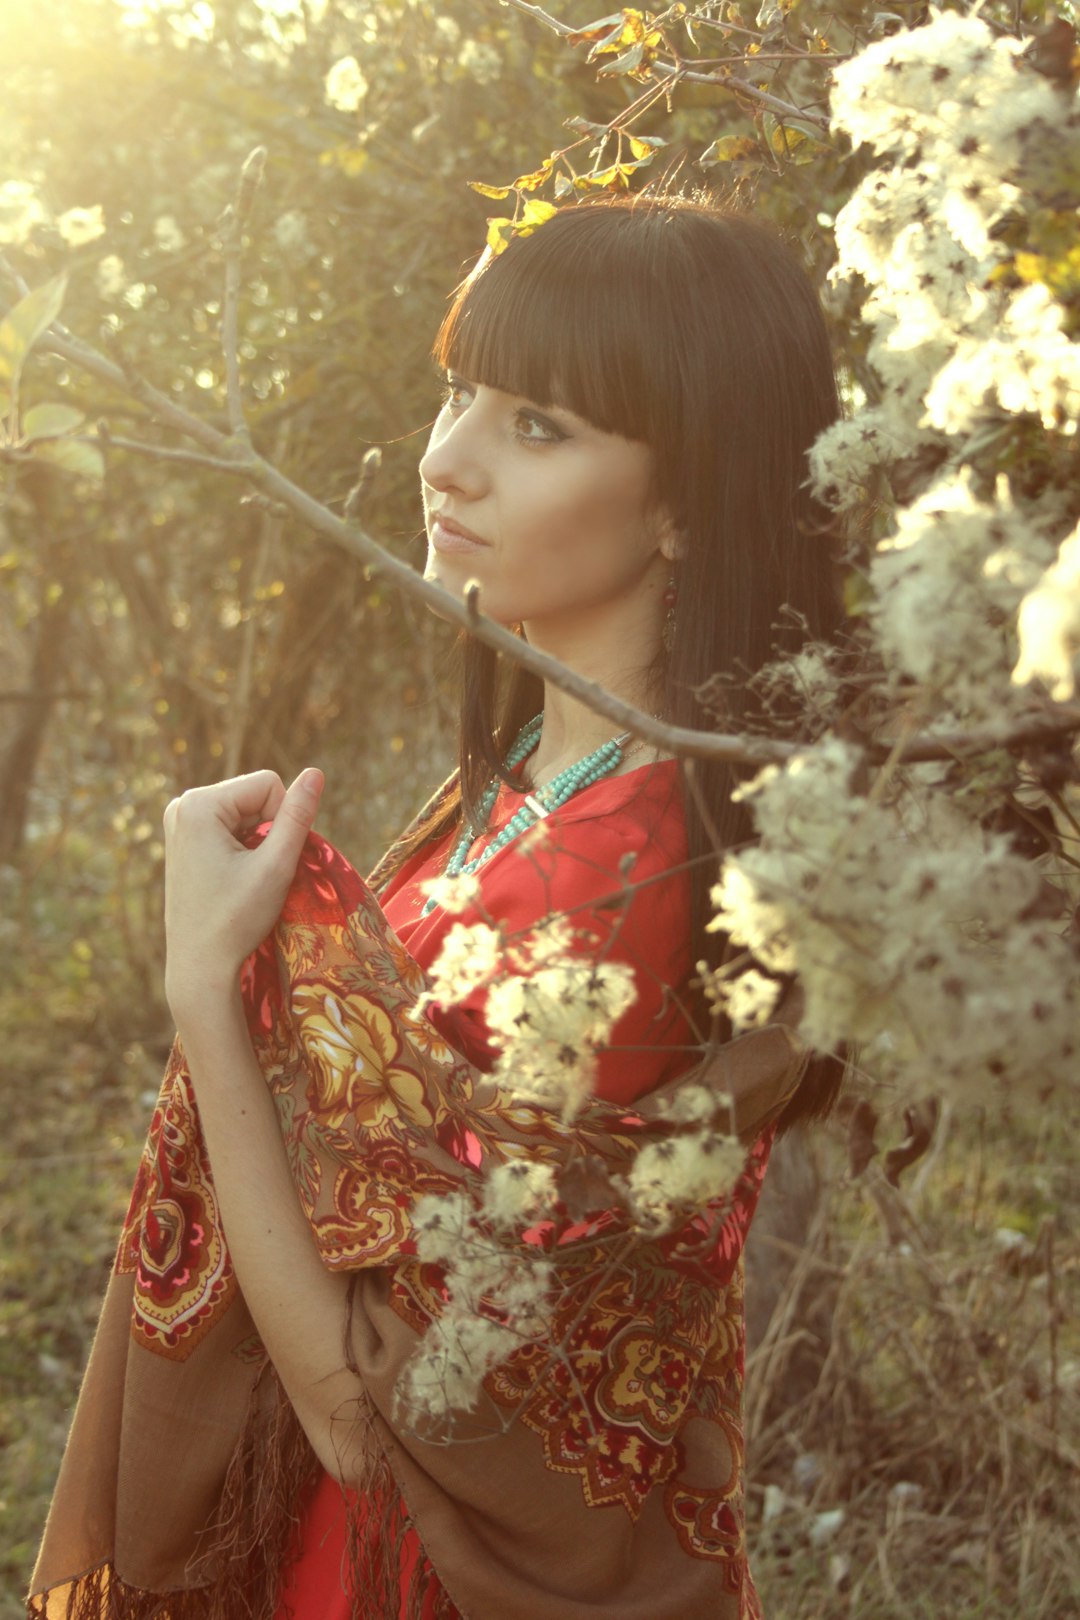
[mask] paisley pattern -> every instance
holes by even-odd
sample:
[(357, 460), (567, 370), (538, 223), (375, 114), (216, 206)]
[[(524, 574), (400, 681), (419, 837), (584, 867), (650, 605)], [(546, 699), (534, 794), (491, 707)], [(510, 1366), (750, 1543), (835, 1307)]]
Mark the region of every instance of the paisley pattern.
[(136, 1341), (156, 1353), (181, 1361), (189, 1356), (231, 1302), (237, 1287), (220, 1226), (207, 1160), (201, 1144), (194, 1098), (178, 1050), (174, 1048), (153, 1117), (114, 1265), (118, 1274), (135, 1273), (132, 1331)]
[[(654, 1488), (665, 1487), (665, 1512), (686, 1554), (724, 1564), (734, 1592), (745, 1575), (741, 1408), (744, 1355), (741, 1251), (768, 1157), (768, 1139), (760, 1139), (749, 1155), (744, 1174), (726, 1209), (652, 1244), (626, 1242), (612, 1251), (610, 1221), (601, 1243), (574, 1243), (554, 1297), (554, 1337), (561, 1354), (533, 1345), (523, 1346), (487, 1376), (485, 1391), (504, 1413), (516, 1415), (538, 1438), (551, 1471), (578, 1476), (586, 1504), (593, 1509), (617, 1505), (636, 1521)], [(437, 1268), (415, 1264), (398, 1268), (391, 1298), (396, 1310), (420, 1333), (442, 1306), (442, 1278)], [(713, 1479), (694, 1479), (695, 1458), (707, 1457)], [(701, 1429), (690, 1455), (682, 1437), (691, 1421)]]
[[(417, 1261), (411, 1215), (419, 1195), (467, 1189), (478, 1196), (479, 1176), (488, 1165), (525, 1154), (563, 1167), (587, 1157), (613, 1177), (623, 1173), (637, 1148), (655, 1138), (663, 1098), (660, 1092), (630, 1109), (594, 1100), (571, 1126), (519, 1102), (455, 1053), (415, 1009), (425, 976), (391, 932), (372, 892), (329, 844), (310, 838), (278, 929), (247, 964), (242, 985), (253, 1044), (276, 1103), (299, 1194), (324, 1263), (333, 1269), (392, 1267), (390, 1298), (395, 1313), (421, 1333), (444, 1306), (446, 1289), (440, 1270)], [(681, 1550), (722, 1570), (725, 1590), (745, 1593), (744, 1617), (755, 1613), (745, 1566), (740, 1410), (743, 1367), (741, 1251), (768, 1158), (769, 1132), (752, 1147), (735, 1191), (662, 1238), (644, 1241), (619, 1203), (543, 1224), (519, 1240), (554, 1263), (552, 1348), (525, 1344), (487, 1376), (489, 1400), (535, 1435), (549, 1471), (578, 1479), (585, 1506), (625, 1513), (635, 1523), (656, 1491)], [(157, 1355), (184, 1361), (228, 1308), (237, 1289), (220, 1227), (189, 1078), (177, 1047), (166, 1075), (118, 1252), (116, 1270), (135, 1273), (134, 1339)]]

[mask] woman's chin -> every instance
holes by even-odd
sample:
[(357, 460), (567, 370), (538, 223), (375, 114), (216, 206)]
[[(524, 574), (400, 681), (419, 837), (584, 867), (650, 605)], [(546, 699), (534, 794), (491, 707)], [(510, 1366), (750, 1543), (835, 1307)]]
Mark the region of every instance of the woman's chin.
[[(504, 624), (516, 622), (502, 618), (485, 599), (482, 584), (478, 581), (475, 568), (470, 568), (466, 559), (447, 559), (430, 550), (424, 570), (424, 579), (440, 586), (452, 597), (459, 601), (464, 601), (468, 587), (474, 584), (481, 586), (476, 605), (484, 615)], [(446, 618), (450, 616), (436, 603), (428, 603), (429, 608), (437, 617)]]

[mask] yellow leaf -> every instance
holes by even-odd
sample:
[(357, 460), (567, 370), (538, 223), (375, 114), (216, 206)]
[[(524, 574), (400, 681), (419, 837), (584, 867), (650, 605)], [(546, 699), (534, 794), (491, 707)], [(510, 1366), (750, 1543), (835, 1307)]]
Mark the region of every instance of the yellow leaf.
[(480, 195), (493, 200), (502, 200), (509, 196), (511, 188), (509, 185), (501, 187), (493, 186), (478, 182), (469, 182), (469, 187)]
[(1015, 255), (1015, 272), (1024, 283), (1035, 283), (1043, 280), (1047, 262), (1044, 256), (1022, 250)]
[(657, 150), (665, 146), (668, 142), (657, 137), (644, 137), (629, 135), (629, 142), (631, 151), (634, 157), (642, 161), (647, 161), (654, 155)]
[(521, 218), (519, 222), (519, 228), (531, 230), (544, 223), (554, 215), (557, 211), (554, 205), (541, 199), (530, 198), (526, 200)]
[(757, 141), (753, 137), (732, 135), (718, 138), (702, 154), (699, 162), (706, 166), (721, 162), (749, 160), (760, 157)]
[(501, 253), (509, 243), (513, 235), (514, 225), (511, 219), (503, 217), (489, 219), (486, 240), (488, 248), (495, 254)]
[(518, 190), (529, 191), (535, 190), (546, 181), (552, 168), (553, 158), (549, 156), (537, 170), (517, 178), (514, 183), (514, 189)]

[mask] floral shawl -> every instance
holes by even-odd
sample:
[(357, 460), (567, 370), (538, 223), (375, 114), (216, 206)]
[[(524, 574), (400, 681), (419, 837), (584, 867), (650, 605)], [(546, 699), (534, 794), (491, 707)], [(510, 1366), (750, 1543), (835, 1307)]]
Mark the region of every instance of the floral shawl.
[[(425, 977), (389, 929), (372, 890), (326, 842), (310, 836), (278, 927), (244, 968), (244, 1001), (253, 1046), (275, 1100), (296, 1189), (324, 1265), (355, 1277), (343, 1352), (362, 1379), (363, 1399), (342, 1420), (364, 1435), (367, 1463), (350, 1540), (358, 1618), (417, 1617), (430, 1568), (466, 1620), (747, 1620), (758, 1612), (745, 1560), (740, 1407), (743, 1351), (741, 1253), (767, 1159), (771, 1119), (798, 1079), (802, 1060), (786, 1029), (774, 1024), (725, 1046), (698, 1079), (734, 1097), (742, 1135), (752, 1143), (732, 1195), (687, 1213), (678, 1228), (651, 1239), (637, 1231), (616, 1190), (637, 1149), (679, 1131), (665, 1107), (678, 1081), (628, 1109), (594, 1100), (569, 1124), (520, 1102), (447, 1046), (417, 1008)], [(255, 1333), (222, 1233), (190, 1075), (176, 1044), (153, 1117), (32, 1582), (28, 1614), (77, 1620), (271, 1620), (305, 1492), (321, 1471)], [(395, 1398), (395, 1384), (445, 1297), (441, 1272), (418, 1259), (412, 1213), (419, 1195), (477, 1191), (484, 1169), (515, 1157), (541, 1158), (559, 1171), (557, 1217), (512, 1240), (553, 1263), (551, 1340), (525, 1342), (485, 1377), (478, 1406), (441, 1431), (410, 1424)], [(411, 1524), (425, 1552), (404, 1609), (398, 1587), (400, 1537)], [(364, 1058), (343, 1070), (327, 1055), (336, 1039)]]

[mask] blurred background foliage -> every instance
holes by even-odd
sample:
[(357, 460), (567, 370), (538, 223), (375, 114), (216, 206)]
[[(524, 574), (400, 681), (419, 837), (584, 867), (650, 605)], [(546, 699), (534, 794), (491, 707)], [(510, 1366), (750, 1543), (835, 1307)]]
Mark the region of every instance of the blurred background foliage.
[[(12, 1620), (33, 1554), (130, 1175), (171, 1032), (161, 990), (161, 810), (177, 791), (266, 765), (286, 778), (310, 761), (328, 772), (321, 828), (363, 868), (452, 763), (451, 633), (381, 587), (357, 562), (253, 500), (221, 474), (113, 451), (102, 484), (37, 464), (4, 467), (0, 519), (0, 1021), (5, 1140), (0, 1149), (0, 1618)], [(383, 466), (364, 507), (364, 525), (405, 558), (423, 557), (416, 466), (439, 391), (427, 350), (452, 287), (481, 246), (493, 205), (466, 188), (470, 179), (502, 186), (572, 140), (568, 118), (604, 125), (642, 93), (629, 71), (605, 73), (533, 20), (492, 0), (58, 0), (0, 0), (0, 247), (31, 286), (70, 271), (63, 320), (218, 426), (226, 423), (219, 331), (223, 270), (218, 225), (250, 149), (265, 144), (268, 166), (248, 227), (241, 323), (246, 398), (256, 447), (301, 486), (339, 511), (369, 445), (383, 445)], [(664, 142), (633, 185), (670, 173), (758, 208), (798, 243), (826, 301), (845, 389), (872, 391), (856, 308), (826, 287), (833, 217), (861, 174), (863, 159), (821, 140), (814, 124), (791, 132), (714, 84), (686, 83), (669, 109), (661, 97), (634, 129)], [(855, 1), (715, 5), (717, 55), (754, 50), (753, 82), (823, 114), (830, 59), (902, 18)], [(943, 1614), (887, 1568), (858, 1610), (832, 1544), (785, 1531), (762, 1566), (769, 1616)], [(1040, 1124), (1026, 1136), (1043, 1202), (1012, 1220), (998, 1205), (1022, 1200), (990, 1147), (949, 1167), (941, 1201), (968, 1199), (967, 1240), (979, 1246), (1004, 1219), (1033, 1245), (1065, 1197), (1051, 1142)], [(1002, 1590), (1002, 1614), (1063, 1615), (1076, 1568), (1061, 1557), (1029, 1609), (1014, 1607), (1038, 1540), (986, 1567), (981, 1539), (956, 1517), (966, 1554), (948, 1576), (950, 1615), (999, 1613), (968, 1594)], [(853, 1495), (897, 1483), (880, 1430), (869, 1424), (864, 1476), (851, 1414), (877, 1410), (865, 1389), (834, 1381), (820, 1398), (839, 1461), (821, 1489)], [(156, 437), (141, 406), (43, 355), (27, 367), (23, 404), (63, 400), (122, 435)], [(858, 1244), (859, 1195), (848, 1188), (830, 1208), (810, 1282), (843, 1274), (846, 1230)], [(999, 1309), (1020, 1272), (992, 1272), (984, 1308)], [(791, 1423), (783, 1399), (766, 1414), (789, 1464)], [(556, 16), (584, 28), (600, 6), (553, 4)], [(1043, 6), (1012, 0), (983, 12), (1039, 20)], [(987, 1458), (967, 1457), (948, 1487), (967, 1489)], [(923, 1319), (932, 1340), (943, 1315), (932, 1278)], [(881, 1562), (872, 1516), (861, 1520), (867, 1560)], [(850, 1314), (875, 1321), (874, 1294), (860, 1292)], [(898, 1556), (911, 1557), (912, 1545), (887, 1509)], [(352, 57), (333, 106), (326, 75)], [(1058, 1478), (1037, 1447), (1040, 1490)], [(598, 148), (577, 167), (613, 161)]]

